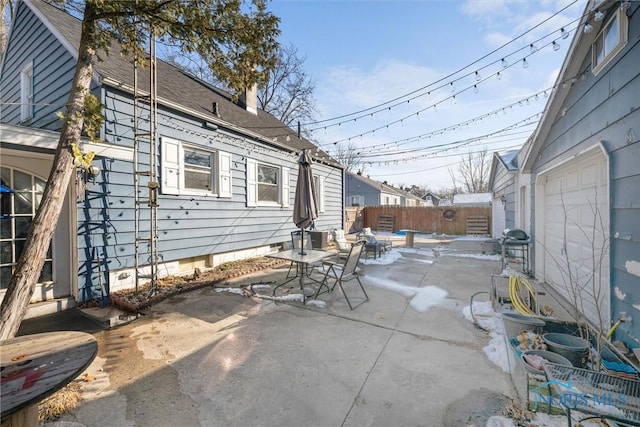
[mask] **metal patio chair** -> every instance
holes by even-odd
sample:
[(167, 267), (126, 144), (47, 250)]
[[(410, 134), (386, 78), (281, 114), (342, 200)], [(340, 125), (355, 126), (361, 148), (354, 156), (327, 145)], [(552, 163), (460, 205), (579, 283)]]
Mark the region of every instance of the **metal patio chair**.
[[(368, 295), (359, 278), (357, 269), (364, 246), (364, 242), (355, 242), (352, 246), (344, 264), (336, 262), (328, 261), (323, 262), (326, 269), (325, 275), (318, 289), (314, 298), (317, 298), (320, 294), (333, 291), (336, 285), (338, 285), (348, 304), (351, 310), (358, 306), (369, 299)], [(356, 280), (364, 295), (364, 299), (356, 305), (352, 305), (350, 300), (345, 290), (345, 283), (354, 280)], [(329, 284), (330, 279), (334, 281), (332, 285)], [(327, 290), (322, 292), (323, 286)]]

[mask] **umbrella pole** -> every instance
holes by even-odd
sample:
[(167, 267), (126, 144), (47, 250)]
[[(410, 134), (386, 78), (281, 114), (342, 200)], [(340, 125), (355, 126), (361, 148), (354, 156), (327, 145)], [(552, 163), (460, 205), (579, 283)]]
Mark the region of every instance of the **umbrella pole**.
[(304, 237), (304, 228), (302, 228), (301, 239), (301, 244), (300, 255), (306, 255), (306, 253), (304, 251), (304, 242), (305, 244)]

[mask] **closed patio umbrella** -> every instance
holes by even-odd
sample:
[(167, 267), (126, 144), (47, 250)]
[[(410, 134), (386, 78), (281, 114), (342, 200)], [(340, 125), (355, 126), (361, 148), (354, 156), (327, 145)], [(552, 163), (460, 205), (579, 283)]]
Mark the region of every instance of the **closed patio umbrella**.
[(293, 221), (296, 225), (302, 231), (301, 254), (304, 255), (304, 229), (308, 227), (318, 216), (317, 204), (315, 197), (315, 190), (311, 164), (311, 157), (306, 149), (301, 152), (299, 160), (299, 168), (295, 194), (293, 217)]

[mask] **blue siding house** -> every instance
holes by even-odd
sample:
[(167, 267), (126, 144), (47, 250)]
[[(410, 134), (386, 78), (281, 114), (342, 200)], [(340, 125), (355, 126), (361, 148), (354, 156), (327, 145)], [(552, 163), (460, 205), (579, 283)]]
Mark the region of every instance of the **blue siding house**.
[(511, 229), (516, 228), (515, 221), (515, 203), (516, 199), (515, 188), (515, 178), (518, 170), (517, 163), (517, 158), (518, 150), (507, 150), (509, 151), (495, 152), (493, 155), (489, 178), (488, 186), (492, 193), (492, 238), (500, 238), (505, 228)]
[[(257, 108), (255, 89), (248, 89), (237, 103), (230, 95), (162, 61), (157, 61), (157, 172), (158, 178), (157, 215), (159, 275), (179, 274), (241, 258), (263, 255), (290, 243), (290, 232), (296, 229), (291, 217), (300, 150), (309, 149), (314, 160), (313, 169), (320, 214), (314, 225), (319, 230), (343, 227), (343, 166), (268, 113)], [(33, 301), (84, 301), (134, 286), (136, 212), (145, 220), (150, 210), (136, 207), (134, 189), (134, 121), (149, 122), (149, 108), (138, 118), (134, 112), (134, 68), (131, 61), (120, 54), (119, 46), (114, 46), (109, 56), (101, 55), (102, 62), (95, 64), (92, 90), (104, 106), (105, 120), (98, 144), (84, 143), (84, 150), (97, 153), (89, 172), (79, 172), (67, 192), (63, 211)], [(41, 0), (19, 0), (1, 70), (0, 156), (2, 185), (12, 191), (2, 194), (2, 223), (0, 239), (0, 288), (7, 286), (47, 178), (59, 136), (60, 122), (55, 112), (64, 111), (77, 57), (81, 21)], [(141, 90), (149, 91), (149, 70), (139, 70)], [(150, 145), (141, 145), (141, 164), (150, 165)]]
[[(577, 297), (583, 313), (597, 328), (606, 331), (625, 314), (632, 318), (615, 329), (614, 339), (622, 340), (632, 347), (640, 346), (640, 268), (640, 85), (640, 2), (588, 1), (579, 28), (574, 37), (541, 120), (532, 136), (517, 157), (523, 176), (530, 178), (528, 183), (520, 181), (521, 190), (529, 193), (522, 197), (519, 209), (527, 209), (528, 198), (531, 220), (530, 227), (534, 249), (533, 265), (536, 278), (545, 281), (571, 301)], [(592, 12), (597, 7), (605, 16), (600, 20), (595, 20)], [(593, 28), (589, 33), (582, 30), (587, 23)]]
[(402, 201), (403, 196), (402, 192), (395, 188), (365, 176), (360, 172), (356, 173), (346, 172), (345, 194), (346, 206), (360, 206), (358, 207), (387, 205), (396, 206), (400, 206)]

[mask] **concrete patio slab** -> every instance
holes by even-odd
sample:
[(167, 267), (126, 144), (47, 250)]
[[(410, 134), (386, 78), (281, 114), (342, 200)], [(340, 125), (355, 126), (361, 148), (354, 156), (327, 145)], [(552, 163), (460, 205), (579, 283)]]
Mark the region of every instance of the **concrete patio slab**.
[[(433, 255), (434, 244), (419, 242), (412, 250), (393, 247), (399, 254), (394, 262), (362, 264), (362, 280), (371, 299), (351, 312), (339, 290), (320, 296), (326, 307), (279, 302), (227, 293), (208, 287), (175, 296), (147, 309), (138, 320), (95, 334), (99, 341), (99, 355), (87, 371), (96, 380), (84, 384), (83, 403), (61, 420), (89, 426), (307, 426), (406, 426), (484, 425), (516, 392), (511, 376), (489, 361), (483, 350), (489, 338), (463, 318), (462, 309), (475, 292), (489, 290), (490, 275), (500, 271), (500, 262), (492, 258), (479, 259)], [(424, 289), (432, 285), (445, 290), (448, 296), (425, 312), (416, 311), (404, 289)], [(231, 286), (285, 279), (287, 266), (234, 280)], [(359, 293), (349, 284), (350, 293), (355, 300)]]

